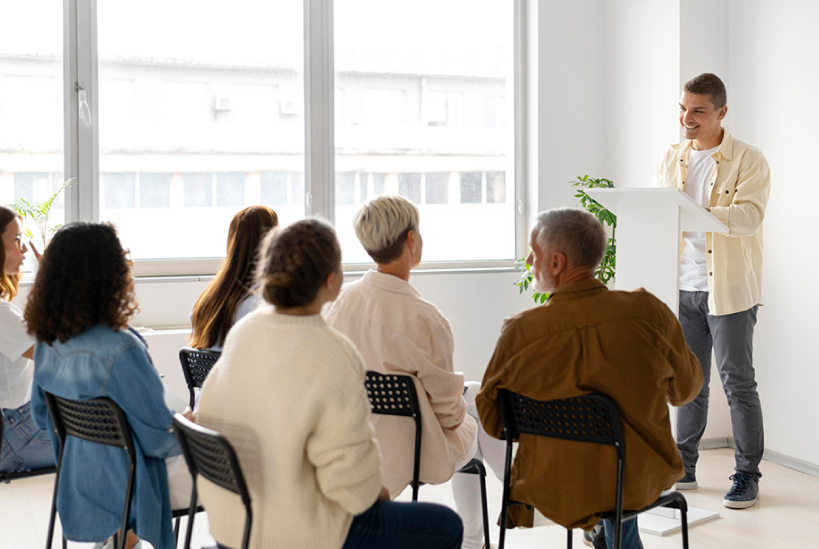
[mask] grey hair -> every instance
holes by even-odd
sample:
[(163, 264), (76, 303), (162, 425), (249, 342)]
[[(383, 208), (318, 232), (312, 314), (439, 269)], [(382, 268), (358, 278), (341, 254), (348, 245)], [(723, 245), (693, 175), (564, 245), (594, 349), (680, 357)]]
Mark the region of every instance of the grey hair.
[(361, 208), (355, 215), (353, 222), (355, 232), (363, 247), (376, 263), (386, 264), (398, 258), (403, 252), (404, 245), (409, 230), (418, 231), (419, 217), (418, 209), (406, 198), (399, 196), (379, 196), (372, 200)]
[(533, 231), (536, 235), (534, 240), (542, 247), (554, 246), (564, 253), (574, 265), (595, 268), (600, 264), (607, 246), (607, 237), (603, 225), (591, 214), (582, 210), (571, 208), (560, 208), (544, 211), (539, 214)]

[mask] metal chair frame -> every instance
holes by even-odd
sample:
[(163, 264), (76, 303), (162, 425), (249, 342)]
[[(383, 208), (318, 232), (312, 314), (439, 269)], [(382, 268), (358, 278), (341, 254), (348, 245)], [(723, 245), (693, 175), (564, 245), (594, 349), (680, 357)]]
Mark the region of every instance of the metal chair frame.
[(189, 549), (197, 500), (196, 478), (200, 474), (210, 481), (240, 496), (247, 512), (241, 549), (247, 549), (249, 543), (252, 521), (252, 513), (251, 498), (239, 462), (233, 449), (227, 440), (219, 433), (191, 422), (178, 413), (173, 418), (175, 430), (193, 480), (193, 485), (184, 548)]
[[(651, 504), (638, 510), (623, 511), (625, 448), (617, 405), (609, 396), (599, 393), (558, 400), (540, 401), (523, 396), (507, 390), (500, 390), (498, 397), (499, 410), (507, 444), (504, 479), (511, 479), (512, 447), (521, 434), (526, 434), (581, 442), (611, 445), (616, 449), (617, 456), (616, 471), (617, 485), (614, 511), (605, 513), (602, 517), (612, 521), (614, 525), (614, 549), (620, 549), (622, 542), (622, 523), (635, 518), (639, 514), (657, 507), (672, 507), (680, 510), (683, 548), (688, 549), (687, 503), (683, 495), (675, 491), (663, 495)], [(504, 547), (508, 505), (522, 505), (510, 500), (510, 487), (508, 480), (504, 483), (501, 516), (500, 549)], [(567, 549), (572, 548), (572, 530), (567, 528)]]
[[(408, 375), (384, 374), (373, 371), (366, 371), (365, 386), (370, 403), (372, 413), (412, 418), (415, 423), (415, 437), (413, 471), (413, 475), (411, 483), (413, 495), (412, 500), (417, 501), (419, 488), (423, 483), (419, 482), (420, 470), (420, 459), (422, 427), (419, 403), (413, 378)], [(473, 459), (455, 473), (474, 474), (479, 476), (481, 489), (483, 522), (485, 546), (490, 547), (489, 525), (486, 486), (486, 469), (481, 460)]]
[[(120, 549), (124, 549), (134, 487), (136, 459), (134, 446), (127, 420), (123, 412), (112, 400), (103, 397), (87, 400), (70, 400), (46, 392), (45, 397), (51, 418), (59, 443), (59, 449), (46, 545), (46, 549), (50, 549), (52, 545), (56, 513), (56, 506), (63, 455), (67, 436), (71, 436), (92, 442), (121, 448), (128, 455), (129, 469), (121, 530), (122, 535), (115, 535), (115, 546)], [(66, 537), (62, 536), (63, 549), (67, 547)]]
[(221, 352), (208, 350), (197, 349), (190, 347), (182, 347), (179, 352), (179, 356), (184, 375), (189, 391), (190, 400), (189, 404), (192, 409), (195, 404), (195, 388), (201, 388), (210, 371), (216, 362), (221, 357)]
[[(56, 472), (56, 466), (50, 467), (12, 472), (0, 472), (0, 483), (8, 484), (12, 481), (22, 478), (25, 478), (44, 475), (54, 473)], [(0, 417), (0, 450), (4, 441), (4, 423)]]

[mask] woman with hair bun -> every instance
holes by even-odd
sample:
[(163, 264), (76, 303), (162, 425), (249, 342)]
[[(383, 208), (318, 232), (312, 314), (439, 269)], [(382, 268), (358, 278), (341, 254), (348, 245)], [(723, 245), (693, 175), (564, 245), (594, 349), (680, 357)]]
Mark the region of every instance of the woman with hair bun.
[[(265, 303), (233, 327), (227, 337), (221, 359), (211, 371), (201, 393), (198, 422), (223, 434), (235, 448), (252, 497), (253, 518), (250, 542), (252, 548), (404, 548), (460, 549), (462, 524), (453, 511), (435, 504), (390, 502), (382, 481), (380, 452), (368, 419), (370, 411), (364, 384), (364, 367), (358, 352), (348, 339), (328, 327), (320, 314), (323, 305), (337, 297), (342, 279), (340, 247), (332, 227), (312, 218), (269, 233), (262, 244), (256, 280)], [(245, 510), (239, 499), (204, 479), (199, 481), (199, 494), (209, 513), (210, 532), (222, 547), (239, 547), (242, 538)]]
[(0, 234), (2, 238), (0, 249), (0, 404), (2, 408), (3, 438), (0, 442), (0, 472), (14, 472), (53, 466), (55, 461), (51, 442), (47, 433), (37, 427), (31, 415), (30, 400), (32, 379), (34, 372), (33, 357), (35, 340), (28, 334), (22, 311), (10, 302), (17, 293), (20, 271), (27, 249), (23, 239), (23, 225), (21, 216), (8, 208), (0, 206)]
[[(137, 537), (144, 538), (156, 549), (176, 548), (173, 532), (169, 488), (165, 458), (180, 451), (172, 427), (172, 414), (165, 405), (163, 386), (140, 336), (127, 323), (137, 309), (129, 253), (122, 248), (113, 225), (99, 223), (77, 222), (62, 227), (54, 236), (43, 256), (25, 312), (29, 330), (37, 339), (34, 355), (36, 366), (32, 399), (33, 414), (38, 426), (49, 431), (56, 449), (57, 444), (44, 396), (46, 392), (65, 398), (81, 400), (107, 396), (125, 412), (136, 447), (136, 475), (127, 544), (130, 549), (141, 544)], [(63, 452), (57, 504), (64, 535), (68, 540), (96, 542), (98, 548), (120, 528), (128, 474), (128, 458), (121, 449), (70, 437)]]
[(260, 299), (252, 290), (258, 250), (260, 243), (267, 232), (278, 225), (278, 218), (275, 211), (265, 205), (255, 205), (243, 209), (234, 216), (229, 226), (226, 257), (218, 273), (208, 285), (195, 304), (191, 318), (193, 329), (190, 343), (194, 348), (220, 350), (228, 332), (233, 325), (259, 305)]

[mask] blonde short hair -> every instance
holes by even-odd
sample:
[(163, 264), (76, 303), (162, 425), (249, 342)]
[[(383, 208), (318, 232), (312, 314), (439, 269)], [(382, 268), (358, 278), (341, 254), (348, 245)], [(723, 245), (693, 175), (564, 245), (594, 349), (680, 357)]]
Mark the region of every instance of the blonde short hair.
[(358, 211), (355, 216), (353, 222), (355, 232), (363, 247), (376, 263), (387, 264), (400, 257), (410, 229), (417, 232), (419, 221), (418, 209), (406, 198), (399, 196), (379, 196), (372, 200)]

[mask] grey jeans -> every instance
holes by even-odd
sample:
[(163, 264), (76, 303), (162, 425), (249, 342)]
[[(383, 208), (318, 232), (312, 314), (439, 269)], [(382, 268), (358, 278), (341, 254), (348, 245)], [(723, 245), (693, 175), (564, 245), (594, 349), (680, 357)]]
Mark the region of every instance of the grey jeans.
[(764, 450), (763, 421), (761, 407), (753, 365), (753, 335), (757, 314), (757, 306), (742, 312), (721, 316), (708, 315), (708, 292), (696, 292), (680, 291), (679, 316), (686, 342), (701, 363), (704, 379), (702, 390), (694, 400), (678, 409), (677, 420), (677, 443), (685, 465), (686, 473), (695, 473), (698, 456), (698, 447), (706, 426), (710, 392), (711, 352), (713, 348), (718, 370), (730, 410), (735, 448), (736, 471), (761, 477), (759, 466)]

